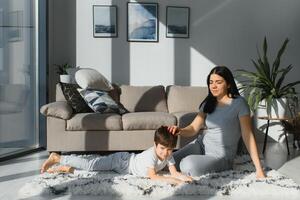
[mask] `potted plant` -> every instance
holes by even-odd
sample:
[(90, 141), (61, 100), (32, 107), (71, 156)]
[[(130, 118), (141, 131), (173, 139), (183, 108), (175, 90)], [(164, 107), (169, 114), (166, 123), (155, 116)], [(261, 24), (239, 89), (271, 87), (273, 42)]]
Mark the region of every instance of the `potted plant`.
[(70, 64), (69, 65), (67, 61), (66, 63), (60, 65), (56, 64), (55, 65), (57, 68), (56, 73), (57, 71), (57, 73), (60, 77), (60, 82), (65, 83), (72, 83), (72, 79), (71, 75), (69, 75), (67, 70), (71, 68), (73, 68)]
[(286, 76), (291, 70), (293, 67), (291, 64), (286, 67), (280, 67), (281, 61), (281, 57), (284, 52), (290, 39), (286, 38), (278, 52), (272, 64), (269, 61), (267, 54), (268, 46), (266, 36), (263, 42), (263, 53), (262, 57), (258, 49), (258, 58), (256, 61), (252, 59), (256, 71), (253, 72), (245, 70), (238, 70), (238, 77), (242, 77), (244, 79), (241, 81), (242, 85), (239, 89), (244, 93), (247, 99), (249, 105), (252, 111), (257, 111), (257, 109), (262, 107), (266, 110), (265, 114), (270, 117), (281, 117), (285, 116), (286, 111), (281, 111), (280, 107), (284, 108), (288, 108), (287, 103), (288, 99), (295, 99), (296, 95), (295, 87), (294, 86), (300, 83), (300, 81), (291, 82), (286, 84), (284, 84)]

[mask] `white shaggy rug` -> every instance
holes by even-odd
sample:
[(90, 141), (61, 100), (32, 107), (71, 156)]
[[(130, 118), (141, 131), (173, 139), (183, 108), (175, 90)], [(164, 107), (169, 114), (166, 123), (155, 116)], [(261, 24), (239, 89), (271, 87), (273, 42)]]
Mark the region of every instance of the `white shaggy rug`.
[(88, 195), (111, 196), (119, 196), (128, 197), (132, 196), (149, 197), (157, 199), (165, 198), (173, 196), (190, 195), (203, 195), (239, 197), (245, 196), (250, 197), (257, 197), (267, 195), (270, 197), (289, 197), (289, 199), (300, 199), (300, 186), (290, 179), (282, 175), (275, 170), (265, 169), (269, 178), (262, 180), (256, 180), (255, 175), (255, 170), (248, 156), (238, 157), (235, 161), (234, 170), (231, 170), (218, 173), (211, 173), (199, 177), (195, 177), (195, 182), (176, 186), (156, 181), (152, 181), (146, 178), (131, 176), (133, 175), (122, 175), (111, 172), (90, 172), (82, 171), (76, 174), (51, 174), (45, 173), (40, 175), (36, 178), (22, 187), (19, 191), (19, 198), (28, 198), (36, 196), (61, 195), (71, 194), (72, 195)]

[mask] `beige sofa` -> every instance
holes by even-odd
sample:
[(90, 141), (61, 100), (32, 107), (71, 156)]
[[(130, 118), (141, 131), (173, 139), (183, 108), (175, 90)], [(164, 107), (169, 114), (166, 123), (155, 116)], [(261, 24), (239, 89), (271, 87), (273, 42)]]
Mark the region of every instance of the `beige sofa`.
[[(98, 113), (73, 113), (72, 109), (67, 103), (60, 86), (61, 85), (57, 85), (56, 92), (56, 102), (45, 105), (41, 108), (41, 112), (47, 117), (47, 151), (116, 151), (143, 150), (149, 148), (153, 143), (153, 135), (155, 130), (162, 125), (178, 125), (181, 127), (185, 126), (193, 120), (197, 113), (199, 105), (207, 94), (207, 87), (178, 86), (170, 86), (166, 87), (160, 86), (130, 86), (126, 85), (120, 86), (121, 92), (119, 98), (120, 103), (130, 112), (122, 115), (114, 113), (108, 113), (104, 114)], [(193, 139), (191, 138), (179, 138), (177, 148), (181, 147)]]

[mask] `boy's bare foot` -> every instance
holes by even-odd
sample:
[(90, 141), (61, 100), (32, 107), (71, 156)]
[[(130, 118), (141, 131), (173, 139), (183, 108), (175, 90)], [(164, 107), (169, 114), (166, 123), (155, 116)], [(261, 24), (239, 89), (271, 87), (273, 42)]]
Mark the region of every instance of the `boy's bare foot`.
[(42, 164), (41, 171), (41, 173), (43, 173), (47, 171), (50, 167), (57, 163), (59, 163), (60, 159), (60, 155), (56, 153), (52, 153), (48, 156), (50, 157)]

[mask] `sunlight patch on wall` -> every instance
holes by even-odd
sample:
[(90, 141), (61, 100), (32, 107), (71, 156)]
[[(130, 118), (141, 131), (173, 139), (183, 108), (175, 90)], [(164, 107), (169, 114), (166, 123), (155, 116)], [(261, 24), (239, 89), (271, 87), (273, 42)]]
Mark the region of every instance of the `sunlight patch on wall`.
[(191, 81), (191, 85), (200, 86), (206, 86), (206, 78), (210, 71), (215, 65), (215, 63), (214, 63), (199, 52), (196, 49), (192, 48), (190, 49), (191, 61), (191, 75), (190, 73)]
[(174, 83), (174, 67), (175, 63), (174, 52), (174, 41), (170, 40), (163, 40), (159, 43), (130, 43), (130, 85), (140, 85), (138, 86), (145, 85), (170, 85)]

